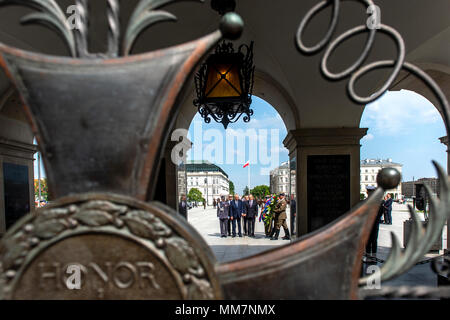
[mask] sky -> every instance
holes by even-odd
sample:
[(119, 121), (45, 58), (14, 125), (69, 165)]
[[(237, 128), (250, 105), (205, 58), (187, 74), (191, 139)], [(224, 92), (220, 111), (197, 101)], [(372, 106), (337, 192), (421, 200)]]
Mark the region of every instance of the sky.
[(409, 181), (425, 177), (438, 177), (431, 161), (435, 160), (446, 170), (447, 157), (446, 148), (438, 139), (446, 135), (444, 124), (440, 115), (432, 103), (422, 96), (412, 91), (402, 90), (388, 92), (379, 99), (371, 104), (367, 105), (362, 117), (361, 128), (369, 128), (368, 134), (362, 139), (361, 159), (372, 158), (391, 158), (394, 162), (403, 164), (402, 180)]
[[(438, 139), (446, 135), (445, 128), (439, 113), (429, 101), (420, 95), (410, 91), (402, 90), (400, 91), (388, 92), (377, 101), (365, 107), (361, 122), (361, 127), (369, 128), (367, 136), (361, 140), (361, 159), (385, 159), (390, 158), (395, 162), (403, 164), (403, 181), (416, 180), (423, 177), (436, 177), (436, 173), (430, 161), (435, 160), (446, 169), (446, 148)], [(197, 114), (194, 118), (189, 129), (188, 139), (195, 143), (188, 154), (188, 160), (207, 160), (217, 164), (228, 173), (230, 179), (235, 185), (236, 192), (241, 194), (248, 183), (248, 169), (243, 167), (244, 163), (250, 160), (250, 187), (263, 184), (269, 185), (269, 172), (283, 162), (288, 161), (288, 152), (282, 142), (288, 133), (281, 117), (273, 107), (262, 99), (254, 96), (252, 107), (254, 114), (249, 123), (244, 123), (242, 118), (236, 123), (230, 124), (227, 131), (219, 124), (213, 121), (209, 124), (205, 124), (202, 118)], [(37, 178), (37, 161), (35, 161), (35, 178)], [(46, 177), (42, 166), (41, 176)], [(238, 140), (235, 136), (246, 137)]]
[[(244, 189), (248, 184), (248, 170), (250, 170), (250, 188), (260, 185), (269, 185), (269, 174), (271, 170), (277, 167), (283, 162), (288, 161), (288, 151), (283, 144), (287, 131), (283, 121), (277, 111), (269, 104), (254, 95), (251, 107), (255, 113), (248, 124), (241, 119), (237, 122), (229, 125), (227, 131), (224, 130), (223, 125), (212, 120), (210, 124), (205, 124), (199, 113), (195, 116), (191, 124), (188, 137), (194, 144), (188, 155), (188, 160), (206, 160), (218, 165), (228, 174), (230, 179), (235, 184), (235, 192), (242, 194)], [(235, 148), (231, 148), (231, 142), (235, 135), (241, 137), (246, 133), (245, 139), (240, 140), (241, 144), (235, 143)], [(203, 145), (199, 147), (199, 136), (203, 138)], [(250, 160), (250, 166), (243, 169), (243, 165)]]

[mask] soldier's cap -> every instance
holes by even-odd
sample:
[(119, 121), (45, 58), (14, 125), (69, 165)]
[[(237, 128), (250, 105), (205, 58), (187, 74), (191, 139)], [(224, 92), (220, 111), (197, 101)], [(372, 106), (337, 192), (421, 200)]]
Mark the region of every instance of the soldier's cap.
[(375, 191), (376, 189), (376, 187), (372, 186), (366, 186), (366, 190), (369, 191)]
[(280, 193), (279, 196), (283, 196), (284, 198), (285, 194), (284, 193)]

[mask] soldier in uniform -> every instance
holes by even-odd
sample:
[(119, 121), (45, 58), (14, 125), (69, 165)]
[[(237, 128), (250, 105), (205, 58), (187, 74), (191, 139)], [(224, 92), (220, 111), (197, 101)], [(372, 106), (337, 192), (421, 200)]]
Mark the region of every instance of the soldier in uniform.
[(278, 240), (278, 238), (280, 231), (281, 226), (283, 226), (285, 234), (285, 236), (281, 239), (286, 240), (290, 240), (290, 236), (288, 227), (286, 221), (287, 217), (286, 212), (286, 208), (287, 204), (285, 198), (285, 194), (283, 193), (279, 195), (279, 200), (274, 209), (276, 225), (275, 226), (275, 232), (271, 239), (272, 240)]

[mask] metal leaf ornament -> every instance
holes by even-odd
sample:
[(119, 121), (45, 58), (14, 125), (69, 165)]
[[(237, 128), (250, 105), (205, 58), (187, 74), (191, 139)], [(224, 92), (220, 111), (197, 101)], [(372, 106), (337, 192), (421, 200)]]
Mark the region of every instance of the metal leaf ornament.
[[(187, 0), (141, 0), (136, 7), (130, 19), (123, 42), (123, 55), (125, 56), (129, 54), (139, 34), (147, 28), (159, 22), (168, 21), (175, 21), (178, 19), (172, 14), (162, 10), (155, 10), (167, 4)], [(204, 0), (193, 0), (195, 1), (204, 2)]]
[[(406, 248), (402, 249), (399, 240), (395, 234), (391, 232), (392, 244), (392, 248), (386, 261), (382, 266), (380, 270), (380, 280), (385, 281), (393, 278), (405, 272), (411, 268), (428, 252), (439, 237), (446, 222), (450, 217), (450, 202), (449, 183), (448, 178), (441, 166), (434, 161), (432, 162), (437, 171), (440, 183), (440, 199), (431, 196), (432, 192), (428, 186), (424, 184), (427, 195), (430, 200), (430, 210), (429, 219), (427, 225), (423, 226), (412, 206), (408, 206), (413, 223), (411, 232), (409, 236)], [(360, 279), (359, 284), (364, 285), (370, 281), (370, 275)]]
[[(89, 21), (88, 8), (89, 0), (75, 0), (77, 19), (77, 23), (76, 27), (72, 27), (68, 19), (55, 0), (0, 0), (0, 6), (5, 5), (16, 4), (30, 7), (39, 11), (28, 14), (20, 20), (22, 24), (34, 23), (39, 23), (57, 31), (63, 38), (69, 47), (70, 53), (73, 57), (78, 57), (82, 58), (91, 57), (105, 58), (106, 57), (117, 57), (121, 53), (125, 56), (129, 54), (139, 34), (149, 27), (159, 22), (168, 21), (175, 21), (178, 19), (172, 14), (162, 10), (156, 10), (161, 7), (174, 2), (187, 1), (185, 0), (141, 0), (136, 7), (132, 14), (121, 44), (122, 35), (120, 28), (120, 4), (119, 0), (107, 0), (108, 42), (108, 51), (104, 54), (90, 54), (88, 51), (88, 27)], [(193, 1), (204, 2), (204, 0), (190, 0)], [(122, 43), (122, 49), (119, 48)]]
[(0, 6), (12, 4), (17, 4), (30, 7), (39, 10), (39, 12), (30, 13), (21, 19), (21, 24), (35, 23), (39, 23), (57, 31), (63, 38), (68, 46), (72, 56), (76, 56), (76, 44), (74, 36), (69, 23), (64, 13), (56, 2), (55, 0), (0, 0)]

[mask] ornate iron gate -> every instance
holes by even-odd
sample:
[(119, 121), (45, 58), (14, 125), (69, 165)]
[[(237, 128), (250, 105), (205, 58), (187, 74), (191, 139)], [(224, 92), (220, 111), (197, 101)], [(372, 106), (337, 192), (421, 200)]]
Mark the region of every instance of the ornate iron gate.
[[(40, 11), (27, 16), (24, 21), (46, 22), (56, 28), (67, 43), (74, 58), (63, 58), (26, 52), (0, 44), (0, 62), (20, 93), (43, 155), (50, 185), (58, 201), (24, 218), (8, 231), (0, 245), (0, 299), (116, 299), (121, 298), (152, 299), (354, 299), (374, 295), (407, 296), (449, 296), (449, 288), (386, 288), (376, 291), (358, 290), (371, 279), (360, 278), (363, 249), (376, 215), (383, 190), (391, 188), (401, 182), (398, 174), (391, 170), (383, 170), (378, 177), (379, 188), (370, 198), (337, 221), (286, 246), (235, 262), (218, 264), (208, 246), (196, 231), (169, 208), (159, 203), (145, 203), (149, 181), (155, 181), (161, 151), (172, 126), (171, 120), (177, 111), (177, 98), (186, 80), (198, 63), (223, 38), (236, 38), (242, 33), (242, 20), (235, 13), (225, 14), (218, 31), (196, 41), (141, 55), (127, 56), (138, 34), (151, 24), (174, 17), (168, 13), (156, 9), (175, 0), (141, 0), (132, 15), (128, 27), (122, 38), (119, 28), (119, 1), (108, 0), (108, 53), (92, 54), (87, 51), (87, 1), (75, 1), (82, 15), (80, 28), (72, 31), (55, 0), (0, 0), (0, 4), (16, 3), (30, 6)], [(360, 104), (366, 104), (379, 98), (391, 85), (402, 68), (422, 79), (434, 93), (442, 106), (446, 129), (449, 134), (449, 107), (444, 95), (432, 79), (417, 67), (405, 61), (404, 42), (396, 30), (383, 24), (370, 30), (365, 24), (352, 29), (332, 40), (339, 15), (340, 0), (321, 1), (310, 10), (300, 24), (297, 35), (298, 48), (304, 54), (314, 54), (326, 47), (321, 67), (325, 77), (333, 81), (350, 77), (348, 89), (350, 98)], [(407, 248), (403, 250), (394, 236), (391, 254), (381, 269), (381, 280), (385, 281), (403, 273), (416, 264), (437, 238), (450, 214), (450, 194), (447, 174), (435, 163), (441, 182), (441, 199), (431, 199), (430, 221), (424, 229), (410, 209), (414, 224)], [(328, 69), (328, 58), (342, 41), (360, 32), (369, 32), (369, 38), (362, 54), (353, 65), (341, 73), (333, 74)], [(314, 47), (306, 47), (302, 40), (302, 32), (315, 14), (329, 5), (333, 6), (333, 16), (326, 37)], [(382, 88), (370, 97), (360, 97), (355, 93), (354, 84), (363, 74), (380, 67), (393, 67), (393, 72)], [(368, 55), (377, 31), (388, 34), (396, 41), (398, 48), (397, 60), (378, 61), (361, 67)], [(67, 280), (64, 271), (73, 262), (83, 270), (84, 291), (68, 290), (61, 285)], [(448, 258), (445, 264), (434, 263), (435, 272), (448, 273)], [(104, 282), (96, 283), (90, 276), (94, 271)], [(372, 0), (360, 0), (366, 7), (375, 5)], [(271, 291), (274, 286), (284, 290)], [(53, 279), (49, 288), (47, 279)], [(340, 263), (329, 264), (331, 259)]]

